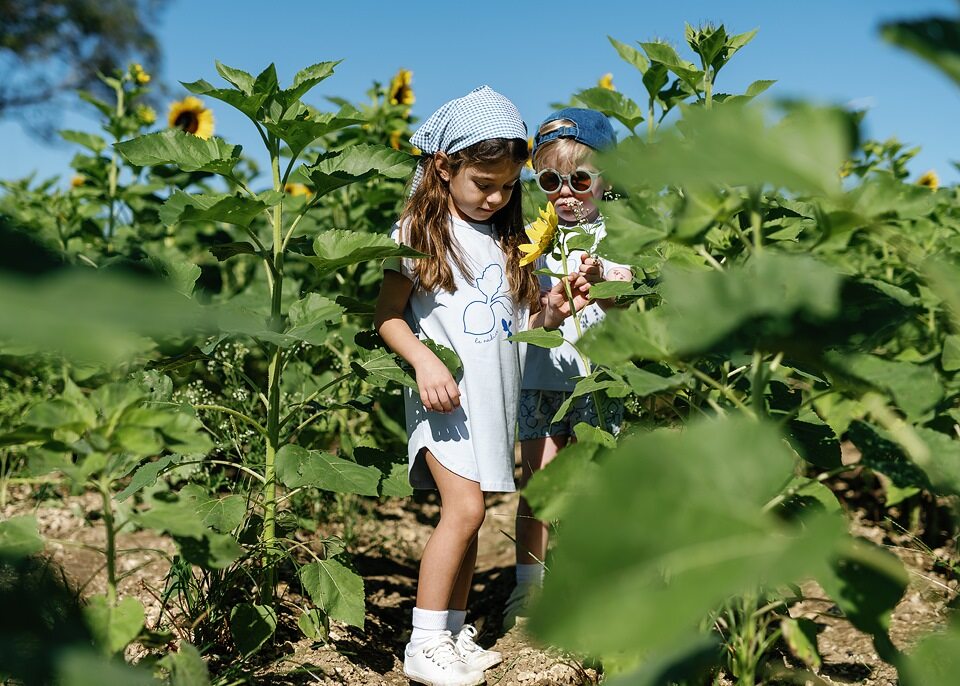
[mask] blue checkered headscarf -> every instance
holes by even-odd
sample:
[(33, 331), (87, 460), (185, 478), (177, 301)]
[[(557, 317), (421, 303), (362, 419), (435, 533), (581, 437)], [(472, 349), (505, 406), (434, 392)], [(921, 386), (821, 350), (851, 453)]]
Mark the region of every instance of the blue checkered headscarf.
[(516, 138), (527, 140), (526, 126), (516, 106), (504, 96), (485, 85), (475, 89), (465, 96), (449, 101), (438, 109), (411, 137), (410, 143), (424, 152), (416, 170), (410, 192), (415, 191), (423, 177), (425, 165), (429, 163), (436, 152), (454, 153), (484, 140), (496, 138)]

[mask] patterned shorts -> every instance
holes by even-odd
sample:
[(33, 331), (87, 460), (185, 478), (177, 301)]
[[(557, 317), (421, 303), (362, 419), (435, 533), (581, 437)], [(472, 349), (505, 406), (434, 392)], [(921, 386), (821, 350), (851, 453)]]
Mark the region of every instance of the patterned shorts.
[[(560, 421), (552, 422), (553, 417), (570, 394), (564, 391), (522, 390), (520, 394), (520, 401), (518, 421), (518, 439), (522, 441), (560, 435), (575, 436), (573, 427), (580, 422), (586, 422), (594, 426), (599, 426), (596, 409), (592, 395), (588, 394), (575, 399), (566, 415)], [(615, 435), (619, 432), (624, 413), (624, 403), (622, 398), (609, 398), (602, 391), (596, 394), (604, 420), (603, 428)]]

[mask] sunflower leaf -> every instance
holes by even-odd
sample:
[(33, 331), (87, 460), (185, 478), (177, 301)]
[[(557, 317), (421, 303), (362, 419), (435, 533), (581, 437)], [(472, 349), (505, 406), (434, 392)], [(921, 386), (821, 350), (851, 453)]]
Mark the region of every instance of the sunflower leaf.
[(597, 110), (606, 115), (614, 117), (633, 132), (637, 125), (644, 121), (644, 117), (638, 105), (630, 98), (620, 93), (604, 88), (596, 87), (579, 91), (574, 97), (587, 107)]
[(194, 82), (181, 82), (186, 89), (195, 94), (213, 98), (224, 102), (238, 110), (253, 120), (258, 121), (260, 111), (269, 94), (249, 94), (233, 89), (219, 89), (204, 80), (199, 80)]
[(300, 99), (315, 86), (333, 74), (334, 68), (343, 61), (338, 59), (337, 61), (321, 62), (302, 69), (294, 77), (292, 88), (281, 91), (281, 97), (288, 107)]
[(321, 137), (330, 133), (364, 121), (363, 119), (346, 112), (346, 116), (341, 116), (330, 113), (315, 114), (312, 119), (287, 119), (275, 122), (265, 122), (264, 127), (287, 144), (293, 159), (297, 157), (305, 148)]
[(247, 72), (227, 66), (216, 60), (216, 68), (218, 73), (226, 80), (245, 94), (249, 96), (251, 94), (254, 83), (254, 77)]
[(412, 173), (416, 163), (415, 158), (407, 153), (386, 146), (376, 145), (357, 145), (340, 152), (323, 155), (311, 169), (326, 174), (334, 174), (339, 172), (363, 178), (373, 172), (394, 179), (405, 179)]
[(219, 138), (203, 139), (179, 130), (170, 130), (149, 134), (116, 144), (117, 151), (132, 165), (142, 167), (171, 164), (186, 172), (205, 171), (227, 176), (231, 175), (234, 167), (239, 161), (242, 148), (238, 145), (231, 145)]
[(267, 208), (268, 204), (260, 200), (238, 195), (222, 194), (210, 194), (192, 195), (176, 190), (160, 209), (160, 218), (167, 226), (187, 221), (201, 222), (206, 221), (219, 221), (243, 227), (249, 226), (256, 217)]
[(408, 247), (399, 245), (387, 236), (379, 234), (373, 234), (343, 230), (331, 230), (320, 233), (315, 239), (313, 245), (315, 256), (305, 258), (317, 267), (321, 274), (326, 274), (349, 265), (374, 259), (383, 259), (389, 257), (422, 257), (422, 254)]

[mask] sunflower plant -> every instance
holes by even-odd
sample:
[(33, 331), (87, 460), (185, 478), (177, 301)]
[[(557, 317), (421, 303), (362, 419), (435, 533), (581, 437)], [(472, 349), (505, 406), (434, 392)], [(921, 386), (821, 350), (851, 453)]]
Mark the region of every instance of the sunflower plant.
[[(393, 256), (419, 256), (382, 235), (322, 227), (303, 220), (331, 194), (347, 186), (376, 177), (406, 179), (415, 164), (412, 155), (388, 146), (367, 143), (330, 149), (323, 144), (332, 136), (368, 123), (362, 113), (344, 103), (338, 112), (323, 112), (303, 102), (303, 97), (332, 74), (338, 62), (321, 62), (298, 72), (289, 87), (281, 87), (273, 64), (256, 76), (217, 62), (216, 69), (228, 85), (215, 86), (203, 80), (183, 84), (195, 96), (218, 100), (240, 111), (258, 131), (270, 159), (270, 184), (259, 191), (237, 173), (241, 149), (216, 136), (202, 137), (203, 114), (193, 102), (170, 112), (174, 127), (117, 144), (118, 153), (137, 168), (170, 165), (184, 172), (205, 172), (222, 178), (233, 193), (189, 193), (175, 190), (160, 212), (167, 225), (205, 221), (232, 228), (212, 250), (221, 261), (247, 261), (262, 270), (264, 286), (233, 301), (223, 299), (215, 304), (223, 318), (220, 334), (202, 348), (206, 355), (231, 338), (250, 341), (266, 352), (266, 373), (260, 381), (245, 376), (251, 395), (263, 400), (248, 411), (208, 402), (193, 405), (199, 411), (227, 416), (252, 430), (251, 448), (239, 451), (238, 468), (255, 480), (246, 530), (258, 533), (250, 551), (259, 590), (232, 609), (220, 606), (208, 620), (229, 623), (235, 644), (246, 654), (260, 648), (276, 627), (275, 595), (278, 563), (291, 559), (290, 546), (301, 548), (287, 536), (280, 505), (295, 492), (311, 489), (376, 496), (395, 487), (384, 480), (393, 472), (386, 454), (362, 465), (346, 454), (298, 446), (298, 437), (331, 409), (330, 389), (370, 375), (369, 367), (383, 364), (375, 355), (339, 360), (340, 369), (304, 369), (298, 360), (311, 346), (325, 346), (347, 315), (366, 312), (363, 303), (333, 298), (303, 288), (305, 269), (314, 271), (314, 282), (365, 261)], [(341, 560), (342, 545), (298, 568), (301, 584), (317, 608), (307, 608), (300, 626), (314, 626), (331, 618), (362, 627), (364, 616), (362, 579)], [(290, 394), (287, 384), (293, 373), (325, 379), (307, 396)], [(384, 463), (387, 475), (375, 465)]]

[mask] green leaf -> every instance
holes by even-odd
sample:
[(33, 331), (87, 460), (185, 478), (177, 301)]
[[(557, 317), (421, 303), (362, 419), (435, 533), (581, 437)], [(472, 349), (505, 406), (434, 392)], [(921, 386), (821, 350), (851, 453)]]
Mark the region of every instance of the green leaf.
[(692, 88), (702, 88), (703, 72), (692, 63), (681, 59), (673, 47), (665, 43), (659, 42), (642, 42), (640, 44), (649, 59), (653, 62), (661, 64), (684, 81)]
[(171, 164), (187, 172), (203, 171), (230, 176), (234, 167), (240, 161), (241, 146), (228, 144), (220, 138), (214, 137), (205, 140), (177, 129), (145, 135), (125, 142), (117, 143), (115, 147), (124, 159), (132, 165), (142, 167)]
[(594, 444), (613, 449), (616, 445), (616, 437), (609, 432), (585, 422), (580, 422), (573, 427), (576, 439), (579, 443)]
[(232, 85), (247, 95), (251, 95), (255, 80), (253, 76), (247, 72), (230, 67), (217, 60), (215, 64), (217, 72)]
[(186, 89), (195, 94), (216, 99), (226, 103), (243, 113), (252, 120), (261, 121), (261, 111), (270, 96), (268, 92), (254, 93), (246, 93), (238, 90), (217, 88), (204, 80), (198, 80), (194, 82), (180, 82)]
[(341, 60), (316, 63), (299, 71), (294, 76), (292, 88), (282, 91), (282, 96), (289, 105), (301, 98), (314, 87), (333, 74), (335, 67), (343, 61)]
[(378, 486), (381, 474), (376, 468), (363, 466), (356, 463), (321, 451), (309, 450), (297, 445), (287, 444), (278, 451), (276, 458), (276, 468), (277, 478), (285, 485), (291, 488), (306, 486), (319, 488), (328, 491), (373, 496), (378, 495)]
[(890, 640), (888, 633), (893, 612), (902, 597), (908, 582), (908, 576), (902, 564), (896, 556), (864, 540), (850, 542), (831, 567), (817, 578), (830, 598), (836, 602), (848, 620), (857, 628), (873, 636), (874, 644), (880, 657), (888, 662), (897, 660), (899, 653)]
[(693, 379), (692, 375), (686, 373), (676, 374), (666, 377), (637, 367), (631, 363), (612, 366), (609, 371), (622, 379), (630, 386), (630, 391), (640, 397), (648, 396), (663, 391), (685, 386), (691, 383)]
[(141, 667), (133, 667), (121, 661), (106, 659), (89, 651), (76, 649), (66, 649), (57, 659), (57, 683), (61, 686), (160, 686), (158, 682), (149, 671)]
[(405, 152), (396, 150), (388, 146), (366, 144), (362, 144), (322, 156), (311, 169), (328, 175), (344, 174), (359, 178), (366, 178), (374, 173), (393, 179), (407, 179), (416, 167), (416, 158)]
[(374, 385), (384, 388), (390, 387), (394, 383), (403, 385), (416, 391), (419, 387), (409, 371), (398, 364), (396, 355), (383, 349), (368, 350), (360, 347), (361, 362), (351, 361), (351, 368), (360, 378)]
[(196, 511), (201, 517), (204, 525), (220, 533), (225, 534), (237, 528), (243, 521), (247, 512), (246, 498), (238, 493), (220, 498), (210, 498), (206, 495), (196, 500)]
[(614, 184), (627, 188), (646, 186), (657, 188), (667, 185), (702, 187), (712, 185), (771, 185), (797, 191), (839, 197), (842, 191), (838, 171), (849, 153), (851, 145), (847, 115), (837, 110), (795, 106), (775, 124), (768, 124), (765, 109), (757, 105), (727, 104), (714, 109), (694, 108), (687, 111), (682, 121), (682, 131), (677, 128), (662, 130), (658, 139), (651, 143), (631, 138), (626, 140), (614, 151), (601, 156), (600, 164)]
[[(680, 432), (670, 429), (626, 437), (607, 455), (588, 492), (577, 499), (564, 514), (564, 538), (530, 620), (530, 630), (554, 646), (595, 654), (624, 651), (631, 655), (652, 654), (684, 644), (698, 631), (698, 625), (729, 597), (748, 590), (800, 581), (825, 570), (836, 544), (846, 536), (842, 517), (804, 517), (803, 526), (788, 526), (765, 508), (793, 470), (794, 458), (773, 425), (744, 418), (693, 422)], [(600, 536), (596, 532), (616, 530), (619, 536)], [(623, 527), (624, 522), (643, 523), (639, 526)], [(589, 620), (603, 616), (603, 623)]]
[(354, 449), (354, 456), (359, 464), (376, 467), (383, 475), (380, 484), (380, 496), (385, 497), (407, 497), (413, 494), (413, 489), (409, 482), (408, 473), (408, 464), (405, 454), (401, 459), (397, 459), (391, 454), (381, 450), (364, 446)]
[(463, 369), (461, 360), (455, 351), (430, 339), (425, 339), (420, 341), (437, 356), (455, 379), (459, 377)]
[(62, 130), (58, 132), (64, 140), (75, 143), (87, 148), (97, 155), (105, 150), (106, 146), (106, 141), (101, 137), (97, 135), (79, 131), (69, 130)]
[(797, 619), (790, 617), (783, 617), (780, 624), (782, 635), (794, 656), (800, 660), (808, 667), (816, 671), (821, 667), (822, 660), (817, 649), (817, 636), (819, 629), (818, 625), (811, 620), (803, 618)]
[(188, 562), (208, 570), (219, 570), (228, 568), (244, 554), (244, 549), (233, 536), (206, 531), (201, 537), (173, 536), (181, 556)]
[(261, 200), (242, 195), (215, 194), (191, 195), (177, 189), (163, 205), (159, 212), (161, 221), (167, 225), (174, 225), (181, 222), (222, 222), (248, 228), (257, 216), (268, 208), (267, 204)]
[(314, 641), (325, 642), (328, 640), (329, 632), (329, 621), (326, 615), (318, 609), (312, 609), (302, 613), (299, 617), (297, 622), (298, 626), (306, 637)]
[(311, 293), (302, 299), (291, 305), (289, 313), (290, 327), (283, 333), (294, 339), (315, 345), (323, 345), (328, 337), (328, 325), (340, 321), (344, 313), (343, 308), (335, 302), (315, 293)]
[(285, 142), (289, 148), (291, 158), (296, 159), (302, 151), (320, 138), (339, 130), (365, 121), (357, 116), (337, 116), (332, 113), (316, 113), (302, 119), (286, 119), (275, 122), (268, 122), (264, 125), (267, 130)]
[(304, 588), (321, 611), (330, 618), (363, 629), (365, 612), (363, 579), (336, 559), (327, 559), (313, 562), (301, 567), (298, 575)]
[(73, 403), (62, 399), (55, 399), (33, 405), (23, 416), (22, 420), (25, 425), (41, 428), (54, 429), (66, 429), (81, 431), (91, 426), (88, 422), (89, 418)]
[(613, 117), (619, 121), (633, 133), (637, 125), (644, 121), (644, 115), (639, 106), (630, 98), (618, 92), (599, 87), (595, 87), (577, 92), (574, 97), (586, 107), (600, 112), (609, 117)]
[(196, 647), (185, 641), (181, 641), (176, 651), (169, 652), (159, 661), (160, 665), (169, 671), (170, 686), (209, 686), (210, 681), (208, 668)]
[(231, 242), (214, 245), (209, 250), (220, 263), (234, 256), (243, 254), (258, 255), (258, 250), (250, 242)]
[(134, 473), (128, 485), (121, 491), (114, 496), (115, 500), (122, 502), (145, 488), (152, 486), (156, 483), (160, 473), (173, 463), (179, 460), (179, 456), (173, 455), (167, 455), (156, 460), (148, 462), (140, 466)]
[(97, 595), (89, 598), (88, 603), (84, 609), (84, 616), (97, 644), (104, 654), (113, 655), (123, 651), (129, 643), (137, 637), (144, 625), (145, 618), (144, 609), (140, 601), (133, 597), (125, 597), (112, 607), (106, 595)]
[(829, 425), (821, 422), (810, 422), (793, 419), (788, 426), (788, 434), (787, 438), (802, 457), (812, 464), (824, 470), (834, 469), (841, 466), (841, 451), (839, 439)]
[(508, 337), (509, 341), (525, 343), (544, 348), (553, 348), (560, 347), (564, 342), (562, 332), (558, 329), (549, 330), (542, 327), (538, 328), (521, 331)]
[(649, 60), (640, 52), (631, 46), (620, 42), (610, 36), (607, 36), (608, 40), (622, 59), (633, 66), (644, 75), (650, 66)]
[(612, 379), (599, 380), (604, 372), (597, 372), (579, 380), (573, 390), (559, 407), (550, 421), (559, 423), (565, 417), (576, 400), (585, 395), (604, 392), (612, 397), (623, 397), (629, 393), (629, 389), (623, 381)]
[(422, 257), (422, 254), (406, 246), (399, 245), (386, 235), (335, 229), (319, 233), (313, 243), (314, 256), (305, 258), (317, 268), (322, 276), (350, 265), (375, 259), (384, 259), (390, 257)]
[(953, 686), (960, 671), (960, 628), (955, 621), (946, 631), (935, 633), (925, 638), (898, 663), (902, 686)]
[(533, 473), (523, 491), (523, 495), (537, 518), (542, 521), (554, 521), (563, 519), (568, 509), (590, 491), (590, 484), (597, 474), (599, 468), (593, 460), (601, 446), (593, 443), (572, 443), (565, 446), (547, 466)]
[(941, 359), (941, 365), (945, 371), (952, 372), (960, 369), (960, 336), (952, 334), (944, 337)]
[(648, 294), (654, 291), (634, 281), (602, 281), (602, 282), (592, 285), (589, 294), (590, 299), (602, 299), (625, 296), (642, 295)]
[(886, 23), (881, 26), (880, 32), (883, 39), (910, 52), (936, 67), (960, 86), (960, 20), (944, 18), (929, 18), (916, 21), (903, 21)]
[(918, 421), (940, 401), (943, 396), (943, 386), (933, 366), (887, 360), (871, 355), (859, 354), (844, 356), (841, 363), (846, 372), (858, 377), (873, 386), (891, 395), (898, 407), (904, 411), (911, 420)]
[(277, 627), (277, 615), (275, 610), (269, 606), (246, 603), (240, 603), (231, 609), (229, 623), (231, 635), (238, 650), (245, 657), (254, 653), (272, 637)]
[(44, 542), (39, 533), (37, 519), (32, 516), (22, 515), (9, 518), (0, 522), (0, 557), (5, 559), (27, 557), (43, 550)]

